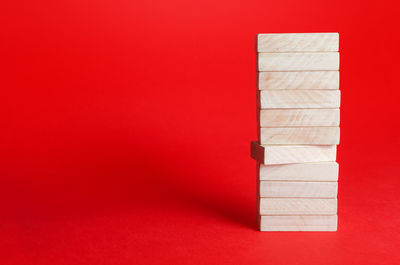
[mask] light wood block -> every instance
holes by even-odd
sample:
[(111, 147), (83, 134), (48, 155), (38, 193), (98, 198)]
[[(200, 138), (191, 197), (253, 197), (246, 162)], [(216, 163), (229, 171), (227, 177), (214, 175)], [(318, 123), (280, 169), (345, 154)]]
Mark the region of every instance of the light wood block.
[(340, 138), (340, 127), (302, 127), (292, 128), (282, 127), (280, 128), (261, 128), (260, 135), (260, 143), (264, 145), (285, 144), (292, 144), (305, 145), (309, 144), (318, 145), (338, 145)]
[(333, 215), (337, 214), (337, 198), (323, 198), (325, 199), (313, 198), (261, 198), (260, 201), (260, 210), (259, 208), (260, 215)]
[(312, 215), (308, 216), (260, 216), (260, 231), (337, 231), (337, 215)]
[(285, 34), (257, 34), (257, 51), (260, 52), (317, 52), (334, 51), (338, 51), (339, 47), (339, 33), (287, 33)]
[(268, 109), (283, 108), (281, 109), (294, 108), (340, 108), (340, 90), (261, 90), (260, 93), (260, 103), (261, 109)]
[(296, 164), (274, 165), (267, 165), (259, 164), (259, 180), (271, 180), (304, 181), (337, 181), (339, 173), (339, 164), (336, 162), (319, 162), (315, 163), (300, 163)]
[(328, 162), (336, 160), (336, 145), (260, 145), (258, 142), (254, 141), (251, 144), (251, 157), (259, 162), (263, 164), (269, 165), (280, 164), (303, 163), (312, 162)]
[(299, 53), (258, 53), (258, 71), (316, 71), (335, 70), (339, 70), (339, 52), (329, 52), (307, 53)]
[(338, 190), (338, 182), (309, 182), (279, 181), (260, 181), (260, 197), (286, 198), (336, 198)]
[(313, 71), (309, 72), (259, 72), (258, 77), (258, 86), (259, 90), (278, 90), (282, 89), (291, 90), (297, 90), (312, 89), (323, 90), (327, 89), (331, 90), (335, 90), (339, 89), (339, 71)]
[(340, 120), (340, 109), (264, 109), (260, 111), (260, 127), (295, 127), (318, 126), (339, 126)]

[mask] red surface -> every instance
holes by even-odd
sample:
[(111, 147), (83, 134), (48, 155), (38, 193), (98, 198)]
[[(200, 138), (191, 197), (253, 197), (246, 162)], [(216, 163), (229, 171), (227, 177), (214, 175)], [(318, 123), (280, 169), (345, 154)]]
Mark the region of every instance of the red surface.
[[(398, 8), (387, 1), (135, 1), (6, 1), (1, 4), (1, 63), (2, 67), (0, 106), (1, 119), (0, 216), (0, 261), (2, 265), (17, 264), (275, 264), (399, 264), (400, 217), (399, 196), (400, 174), (399, 157), (399, 44), (400, 38)], [(255, 99), (255, 34), (262, 32), (321, 32), (338, 31), (341, 37), (341, 81), (342, 97), (341, 144), (337, 152), (340, 165), (339, 228), (338, 233), (262, 233), (255, 231), (255, 162), (249, 157), (249, 143), (256, 138)]]

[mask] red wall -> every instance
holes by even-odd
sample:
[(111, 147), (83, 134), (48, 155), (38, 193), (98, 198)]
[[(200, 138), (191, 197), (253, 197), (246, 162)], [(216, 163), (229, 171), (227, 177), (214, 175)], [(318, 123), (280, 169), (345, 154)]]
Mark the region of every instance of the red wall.
[[(368, 264), (399, 263), (400, 257), (395, 247), (400, 239), (399, 174), (400, 120), (399, 95), (399, 10), (394, 1), (177, 1), (86, 1), (5, 1), (0, 9), (1, 48), (0, 143), (0, 264), (266, 264)], [(256, 89), (255, 34), (263, 32), (340, 32), (342, 106), (341, 111), (341, 144), (338, 150), (340, 169), (339, 196), (339, 233), (259, 233), (255, 231), (255, 163), (249, 156), (249, 141), (256, 139), (255, 93)]]

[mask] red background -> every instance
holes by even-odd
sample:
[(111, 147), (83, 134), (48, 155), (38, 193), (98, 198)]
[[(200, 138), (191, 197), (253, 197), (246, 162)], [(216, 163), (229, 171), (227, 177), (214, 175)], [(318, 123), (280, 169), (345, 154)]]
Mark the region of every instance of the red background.
[[(399, 69), (399, 8), (386, 1), (167, 1), (129, 1), (125, 0), (77, 1), (6, 1), (1, 4), (1, 63), (3, 67), (1, 81), (0, 253), (1, 264), (268, 264), (399, 264), (400, 216), (399, 197)], [(249, 141), (256, 139), (255, 80), (255, 34), (262, 32), (340, 32), (342, 105), (341, 112), (341, 144), (337, 151), (340, 165), (339, 206), (339, 231), (335, 233), (262, 233), (255, 231), (255, 162), (249, 158)]]

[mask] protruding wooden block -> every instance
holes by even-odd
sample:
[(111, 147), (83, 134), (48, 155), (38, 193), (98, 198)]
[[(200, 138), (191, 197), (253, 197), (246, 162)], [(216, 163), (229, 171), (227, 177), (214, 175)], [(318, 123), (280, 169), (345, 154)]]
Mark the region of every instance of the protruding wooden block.
[(293, 108), (307, 109), (318, 108), (340, 108), (340, 90), (261, 90), (260, 93), (260, 103), (261, 109), (271, 109), (280, 108), (284, 109)]
[(309, 182), (301, 181), (303, 182), (285, 181), (260, 181), (260, 197), (285, 198), (336, 198), (338, 189), (338, 182)]
[(296, 52), (294, 53), (258, 53), (258, 71), (318, 71), (335, 70), (339, 70), (339, 52), (328, 52), (306, 53)]
[(318, 145), (338, 145), (340, 138), (340, 127), (299, 127), (295, 128), (289, 127), (282, 127), (280, 128), (260, 128), (260, 143), (264, 145), (285, 144), (294, 144), (305, 145), (309, 144)]
[(274, 33), (270, 34), (257, 34), (257, 51), (260, 52), (319, 52), (338, 51), (339, 47), (339, 33), (287, 33), (285, 34)]
[(273, 216), (260, 216), (260, 231), (337, 231), (337, 215), (324, 215), (294, 216)]
[(338, 181), (339, 165), (337, 162), (318, 162), (316, 163), (301, 163), (295, 164), (273, 165), (267, 165), (259, 164), (259, 180), (273, 180), (280, 181), (278, 180), (293, 181)]
[(260, 127), (295, 127), (318, 126), (339, 126), (340, 120), (340, 109), (264, 109), (260, 111)]
[(254, 140), (251, 144), (251, 157), (259, 162), (263, 164), (269, 165), (280, 164), (303, 163), (312, 162), (328, 162), (336, 160), (336, 145), (261, 145)]
[(279, 90), (283, 89), (288, 90), (316, 90), (324, 90), (326, 89), (331, 90), (335, 90), (339, 89), (339, 71), (312, 71), (308, 72), (307, 71), (303, 72), (258, 72), (258, 86), (259, 90)]
[(259, 211), (260, 215), (333, 215), (337, 214), (337, 198), (323, 198), (325, 199), (313, 198), (260, 198), (260, 207)]

